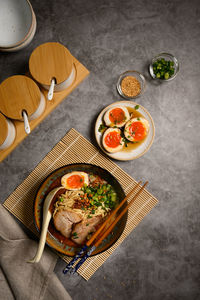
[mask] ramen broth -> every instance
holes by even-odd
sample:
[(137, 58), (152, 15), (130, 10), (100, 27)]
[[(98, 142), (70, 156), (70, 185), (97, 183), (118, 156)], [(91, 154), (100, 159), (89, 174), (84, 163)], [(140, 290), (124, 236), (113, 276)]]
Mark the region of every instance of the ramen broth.
[[(64, 248), (66, 244), (67, 245), (70, 247), (81, 247), (75, 243), (71, 238), (68, 238), (64, 236), (56, 229), (54, 225), (53, 218), (51, 218), (48, 229), (49, 233), (62, 244)], [(94, 185), (95, 186), (97, 180), (98, 185), (109, 185), (107, 181), (103, 179), (99, 176), (91, 173), (89, 173), (89, 178), (91, 178), (95, 179), (94, 180), (92, 183), (90, 179), (90, 184), (89, 182), (88, 188), (89, 188)], [(64, 188), (59, 191), (58, 192), (52, 202), (49, 209), (50, 210), (52, 215), (53, 215), (55, 208), (55, 204), (57, 200), (58, 202), (59, 196), (60, 196), (67, 190), (65, 189)], [(60, 185), (61, 180), (62, 179), (58, 178), (57, 179), (54, 183), (53, 188), (54, 188)], [(107, 212), (106, 216), (107, 218), (114, 207), (109, 211)], [(97, 230), (98, 228), (101, 224), (101, 223), (97, 225), (95, 227)], [(115, 191), (114, 189), (111, 185), (111, 189), (114, 193)], [(118, 199), (116, 199), (116, 206), (118, 202)], [(102, 222), (104, 219), (105, 218), (102, 218)], [(87, 189), (87, 187), (84, 188)]]

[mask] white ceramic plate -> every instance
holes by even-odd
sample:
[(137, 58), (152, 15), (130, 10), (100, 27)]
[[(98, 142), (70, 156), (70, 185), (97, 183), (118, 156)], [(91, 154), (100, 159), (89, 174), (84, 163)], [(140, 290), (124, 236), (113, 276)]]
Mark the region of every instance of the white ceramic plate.
[[(132, 160), (138, 158), (146, 153), (152, 145), (155, 133), (155, 129), (154, 122), (151, 116), (147, 110), (143, 107), (140, 105), (134, 102), (130, 101), (120, 101), (112, 104), (103, 109), (101, 113), (99, 115), (96, 121), (95, 128), (95, 134), (97, 142), (99, 146), (102, 150), (104, 152), (109, 156), (114, 159), (123, 161)], [(148, 135), (144, 141), (143, 143), (142, 143), (136, 148), (132, 150), (128, 151), (122, 151), (124, 150), (114, 153), (110, 153), (105, 150), (102, 145), (102, 135), (103, 134), (98, 131), (99, 127), (103, 122), (103, 117), (105, 112), (109, 109), (118, 106), (122, 106), (129, 107), (134, 109), (136, 105), (139, 105), (139, 107), (138, 112), (142, 114), (144, 118), (148, 120), (150, 126)]]
[(17, 46), (13, 47), (5, 48), (6, 47), (1, 48), (0, 46), (0, 51), (5, 52), (15, 52), (20, 50), (28, 46), (31, 42), (34, 37), (36, 30), (37, 24), (36, 19), (36, 17), (33, 11), (33, 16), (32, 31), (31, 30), (30, 35), (28, 35), (26, 40), (22, 43)]
[(26, 39), (30, 32), (32, 28), (32, 8), (28, 0), (1, 0), (0, 3), (0, 47), (6, 47), (4, 48), (12, 47), (16, 46), (20, 44)]

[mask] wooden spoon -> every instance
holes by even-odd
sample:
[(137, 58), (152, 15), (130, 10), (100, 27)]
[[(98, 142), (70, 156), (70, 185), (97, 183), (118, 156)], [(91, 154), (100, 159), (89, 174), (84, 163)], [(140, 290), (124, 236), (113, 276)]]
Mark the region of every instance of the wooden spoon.
[(43, 209), (43, 220), (41, 234), (37, 251), (33, 259), (32, 259), (27, 262), (31, 263), (35, 263), (39, 262), (43, 252), (46, 240), (46, 237), (49, 224), (50, 221), (52, 216), (52, 213), (50, 209), (50, 204), (51, 206), (52, 201), (57, 195), (58, 192), (62, 189), (64, 193), (65, 189), (61, 186), (56, 188), (55, 188), (50, 192), (49, 193), (45, 199)]

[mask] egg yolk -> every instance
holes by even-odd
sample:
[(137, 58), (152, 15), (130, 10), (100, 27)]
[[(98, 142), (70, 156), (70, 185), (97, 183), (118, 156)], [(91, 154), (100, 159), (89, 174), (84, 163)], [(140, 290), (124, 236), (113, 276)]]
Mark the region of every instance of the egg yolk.
[(116, 108), (112, 110), (109, 114), (109, 118), (111, 122), (115, 124), (119, 124), (124, 121), (125, 121), (125, 115), (124, 111), (120, 108)]
[(129, 132), (132, 137), (134, 137), (135, 142), (136, 141), (138, 141), (143, 140), (146, 135), (146, 130), (142, 123), (140, 122), (134, 122), (130, 125), (129, 130)]
[(67, 179), (67, 186), (69, 186), (71, 188), (78, 188), (83, 187), (84, 183), (84, 177), (79, 175), (72, 175), (68, 178)]
[(119, 133), (115, 131), (108, 133), (105, 137), (105, 143), (108, 147), (113, 148), (114, 148), (120, 145), (121, 139), (121, 137)]

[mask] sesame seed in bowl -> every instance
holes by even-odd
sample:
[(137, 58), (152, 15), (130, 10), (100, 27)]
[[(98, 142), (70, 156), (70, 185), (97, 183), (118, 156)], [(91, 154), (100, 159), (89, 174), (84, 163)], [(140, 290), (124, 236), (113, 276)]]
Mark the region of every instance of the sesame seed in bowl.
[(145, 79), (143, 75), (140, 72), (136, 71), (127, 71), (120, 75), (120, 76), (117, 83), (117, 89), (119, 94), (124, 98), (130, 100), (135, 98), (139, 96), (144, 92), (145, 86)]

